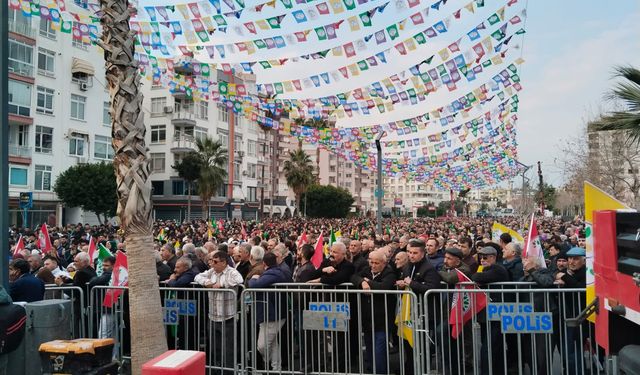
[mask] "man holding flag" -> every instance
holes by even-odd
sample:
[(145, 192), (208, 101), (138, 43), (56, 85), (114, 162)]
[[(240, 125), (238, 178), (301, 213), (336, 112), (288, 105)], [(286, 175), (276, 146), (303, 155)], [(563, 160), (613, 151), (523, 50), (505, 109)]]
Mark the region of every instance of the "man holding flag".
[[(401, 279), (395, 282), (399, 288), (412, 291), (418, 296), (422, 296), (429, 290), (438, 288), (441, 280), (436, 270), (427, 259), (425, 256), (426, 250), (426, 245), (424, 241), (420, 239), (411, 239), (407, 246), (407, 251), (409, 259), (409, 264), (404, 268)], [(398, 330), (398, 334), (403, 340), (402, 350), (404, 351), (404, 364), (405, 374), (414, 375), (413, 340), (413, 332), (412, 328), (410, 299), (402, 297), (401, 302), (400, 313), (395, 323), (399, 325)]]

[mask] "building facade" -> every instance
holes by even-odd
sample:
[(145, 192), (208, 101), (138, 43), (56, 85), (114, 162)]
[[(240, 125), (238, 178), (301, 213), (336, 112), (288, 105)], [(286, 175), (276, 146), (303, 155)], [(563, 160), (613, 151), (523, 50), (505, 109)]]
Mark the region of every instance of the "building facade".
[[(37, 17), (27, 17), (20, 11), (10, 9), (8, 17), (9, 37), (9, 104), (9, 207), (10, 223), (25, 225), (24, 211), (19, 208), (18, 200), (20, 193), (29, 192), (33, 193), (33, 206), (27, 213), (27, 225), (33, 227), (46, 221), (52, 225), (73, 222), (97, 222), (95, 215), (72, 208), (64, 209), (53, 190), (57, 176), (71, 166), (80, 163), (89, 163), (112, 160), (113, 156), (111, 144), (111, 121), (108, 110), (109, 100), (105, 85), (103, 57), (100, 49), (88, 40), (74, 40), (71, 34), (62, 33), (54, 28), (48, 19)], [(82, 13), (86, 10), (70, 2), (68, 9), (76, 13)]]

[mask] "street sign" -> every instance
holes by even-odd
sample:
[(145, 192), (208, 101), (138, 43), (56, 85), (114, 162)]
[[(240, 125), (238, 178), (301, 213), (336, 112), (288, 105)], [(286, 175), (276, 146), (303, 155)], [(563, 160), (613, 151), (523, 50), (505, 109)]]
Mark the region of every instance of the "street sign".
[(309, 309), (303, 311), (303, 329), (306, 330), (343, 331), (347, 331), (348, 329), (350, 316), (350, 308), (348, 302), (340, 303), (333, 303), (313, 302), (309, 304)]
[(19, 207), (22, 209), (31, 209), (33, 205), (33, 193), (31, 192), (21, 192), (19, 198)]
[(553, 333), (553, 320), (551, 312), (534, 312), (533, 304), (529, 303), (490, 303), (487, 307), (487, 318), (491, 321), (501, 321), (501, 333)]

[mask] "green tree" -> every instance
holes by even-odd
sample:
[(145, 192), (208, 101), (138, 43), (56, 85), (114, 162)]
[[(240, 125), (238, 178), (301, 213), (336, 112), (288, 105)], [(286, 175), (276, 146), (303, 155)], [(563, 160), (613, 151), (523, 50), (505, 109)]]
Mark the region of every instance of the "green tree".
[(556, 201), (556, 188), (553, 186), (546, 183), (544, 183), (543, 194), (543, 201), (546, 209), (553, 211), (555, 207)]
[(311, 185), (305, 193), (306, 197), (305, 201), (307, 205), (306, 211), (308, 216), (314, 217), (337, 218), (343, 218), (347, 216), (350, 211), (351, 207), (355, 200), (352, 196), (346, 189), (334, 187), (329, 185), (325, 186), (321, 185)]
[(299, 148), (297, 151), (289, 151), (289, 160), (286, 160), (284, 164), (284, 171), (287, 184), (294, 192), (296, 199), (296, 206), (298, 211), (298, 215), (300, 215), (301, 201), (302, 194), (306, 191), (307, 187), (311, 185), (314, 181), (313, 171), (314, 172), (311, 160), (308, 154)]
[[(436, 211), (437, 216), (446, 216), (451, 207), (451, 201), (447, 200), (445, 201), (441, 201), (438, 205)], [(454, 208), (457, 214), (458, 215), (459, 215), (463, 214), (465, 205), (465, 202), (459, 199), (455, 199), (457, 200), (454, 200)]]
[(636, 142), (640, 142), (640, 70), (630, 66), (626, 67), (619, 66), (615, 68), (617, 77), (622, 77), (623, 81), (618, 83), (610, 93), (608, 98), (623, 103), (625, 107), (623, 110), (614, 111), (602, 116), (597, 120), (593, 122), (593, 125), (600, 130), (615, 130), (624, 131)]
[(200, 170), (200, 174), (196, 181), (198, 186), (198, 192), (202, 202), (203, 218), (208, 218), (209, 210), (209, 204), (210, 200), (216, 193), (219, 187), (223, 184), (227, 174), (225, 167), (228, 160), (228, 155), (227, 151), (219, 140), (214, 140), (208, 137), (196, 140), (197, 151), (202, 161), (202, 166)]
[(116, 184), (116, 180), (112, 163), (99, 163), (95, 164), (79, 164), (71, 167), (59, 175), (54, 186), (54, 191), (67, 207), (81, 207), (83, 210), (93, 212), (101, 223), (105, 223), (110, 218), (115, 216), (117, 204)]
[(188, 197), (187, 220), (191, 220), (191, 198), (193, 190), (193, 184), (200, 176), (204, 161), (202, 157), (196, 152), (189, 152), (173, 167), (178, 173), (179, 177), (183, 178), (187, 183)]

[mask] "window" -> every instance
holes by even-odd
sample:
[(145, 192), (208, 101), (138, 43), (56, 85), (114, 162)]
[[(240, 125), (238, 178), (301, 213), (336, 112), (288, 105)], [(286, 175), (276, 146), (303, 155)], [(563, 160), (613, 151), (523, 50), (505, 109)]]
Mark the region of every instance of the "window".
[(329, 178), (329, 182), (332, 183), (334, 183), (335, 185), (336, 180), (335, 176), (330, 176)]
[(45, 17), (40, 17), (40, 27), (39, 32), (40, 36), (46, 37), (46, 38), (54, 40), (56, 39), (56, 33), (55, 29), (53, 29), (51, 20), (50, 20)]
[(176, 99), (174, 105), (174, 111), (177, 112), (181, 112), (184, 114), (193, 114), (194, 112), (194, 108), (193, 101), (185, 99)]
[(256, 164), (248, 163), (247, 166), (247, 175), (249, 178), (253, 178), (255, 179), (257, 175), (257, 166)]
[(241, 178), (240, 180), (241, 163), (236, 161), (234, 163), (234, 174), (236, 182), (240, 182)]
[(151, 182), (152, 186), (152, 195), (164, 195), (164, 181), (153, 181)]
[(38, 48), (38, 73), (46, 76), (53, 77), (55, 74), (55, 52), (42, 48)]
[(111, 137), (105, 136), (95, 135), (94, 152), (94, 158), (99, 159), (103, 159), (112, 160), (115, 155), (111, 142)]
[(237, 151), (241, 151), (242, 149), (242, 136), (240, 135), (241, 136), (236, 135), (234, 138), (234, 150)]
[(166, 98), (164, 97), (157, 97), (155, 98), (151, 98), (151, 114), (160, 114), (164, 113), (164, 108), (166, 105)]
[(247, 190), (247, 201), (250, 202), (257, 202), (257, 188), (255, 187), (248, 187)]
[(90, 86), (92, 85), (92, 76), (88, 75), (87, 73), (79, 72), (75, 72), (73, 73), (72, 74), (72, 83), (80, 84), (84, 83)]
[(229, 114), (228, 109), (225, 105), (218, 103), (217, 107), (218, 109), (218, 121), (228, 123), (229, 119)]
[[(86, 41), (87, 40), (83, 37), (84, 38), (78, 39), (72, 38), (72, 46), (80, 49), (87, 50), (91, 43)], [(73, 21), (73, 29), (75, 30), (79, 30), (81, 26), (82, 25), (78, 22)], [(88, 7), (86, 6), (82, 6), (86, 9)], [(88, 3), (85, 1), (83, 1), (83, 3)]]
[(9, 80), (8, 85), (8, 101), (9, 113), (24, 116), (30, 116), (31, 100), (31, 94), (32, 86), (19, 81)]
[(43, 165), (35, 165), (35, 169), (34, 190), (50, 191), (51, 187), (52, 167)]
[(69, 142), (69, 155), (74, 156), (84, 156), (84, 153), (85, 139), (81, 137), (73, 136), (75, 137), (70, 137)]
[(183, 180), (173, 180), (172, 183), (172, 191), (173, 195), (185, 195), (186, 190), (185, 188), (185, 184)]
[(166, 140), (166, 125), (152, 125), (151, 128), (151, 143), (164, 143)]
[(218, 139), (222, 144), (223, 148), (228, 148), (228, 134), (226, 130), (218, 129), (217, 131)]
[(12, 39), (9, 40), (8, 68), (10, 72), (24, 76), (33, 77), (33, 47), (29, 45), (22, 43)]
[(195, 129), (194, 138), (197, 140), (204, 140), (207, 136), (207, 129), (202, 127), (196, 127)]
[(217, 193), (217, 197), (226, 197), (227, 195), (227, 190), (228, 186), (225, 184), (221, 184), (218, 188)]
[(22, 10), (16, 10), (10, 8), (8, 18), (8, 25), (9, 31), (15, 32), (19, 34), (34, 37), (32, 28), (31, 27), (31, 15), (25, 16)]
[(35, 152), (48, 154), (52, 154), (52, 142), (53, 128), (38, 125), (36, 126), (35, 145)]
[(10, 177), (9, 175), (10, 181), (9, 180), (10, 185), (12, 185), (27, 186), (28, 182), (28, 175), (27, 177), (28, 170), (25, 168), (14, 167), (10, 167)]
[(208, 120), (208, 102), (204, 100), (202, 100), (196, 103), (196, 118), (204, 120)]
[(79, 95), (71, 94), (71, 118), (78, 120), (85, 120), (85, 115), (86, 97), (84, 97)]
[(104, 102), (103, 105), (103, 118), (102, 122), (104, 126), (111, 126), (111, 123), (112, 119), (110, 113), (110, 103), (108, 102)]
[(164, 173), (165, 169), (165, 154), (163, 153), (152, 153), (150, 154), (151, 164), (151, 168), (152, 172), (159, 173)]
[(37, 105), (36, 112), (43, 114), (53, 115), (53, 103), (55, 91), (46, 87), (38, 86), (37, 89)]
[(334, 172), (336, 171), (336, 167), (333, 165), (331, 166), (330, 167), (330, 172)]
[(256, 141), (252, 140), (248, 140), (247, 145), (247, 152), (248, 156), (256, 156), (257, 145)]
[(28, 140), (29, 136), (29, 125), (18, 125), (18, 126), (10, 128), (9, 137), (9, 144), (15, 146), (23, 147), (27, 147), (29, 144)]

